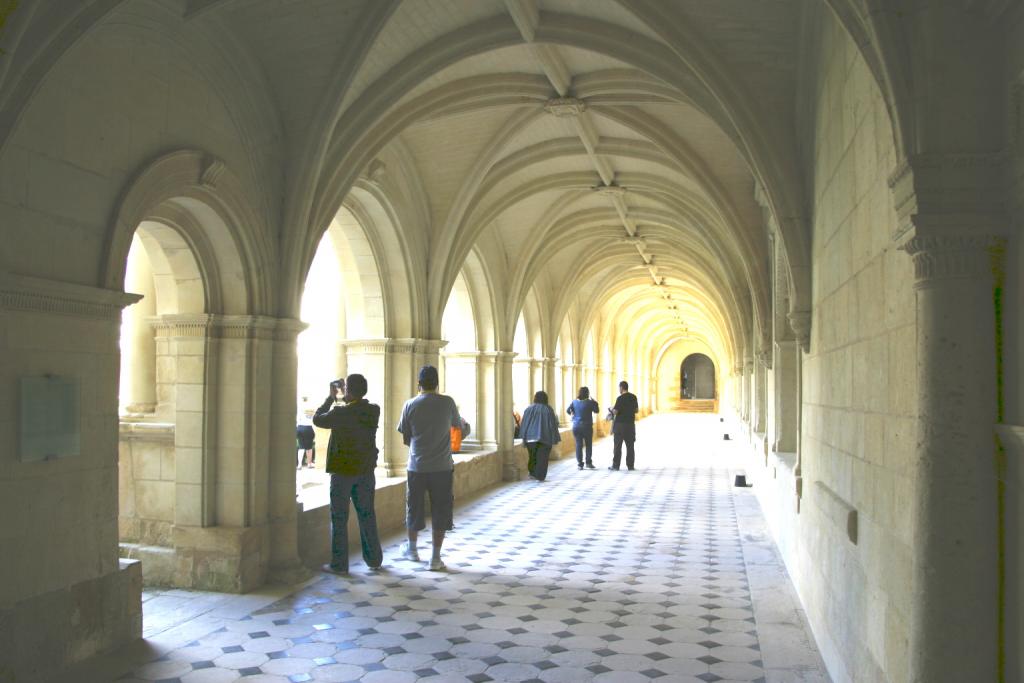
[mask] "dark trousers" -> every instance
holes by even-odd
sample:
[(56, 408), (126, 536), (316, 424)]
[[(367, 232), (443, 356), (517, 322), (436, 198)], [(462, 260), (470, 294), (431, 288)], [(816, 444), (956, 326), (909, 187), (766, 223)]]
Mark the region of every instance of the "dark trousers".
[(572, 431), (575, 441), (575, 449), (577, 464), (584, 465), (584, 446), (585, 448), (585, 461), (587, 465), (592, 465), (593, 437), (593, 425), (580, 425), (573, 427)]
[(362, 555), (368, 567), (377, 567), (382, 564), (383, 556), (376, 520), (374, 507), (375, 487), (375, 475), (371, 472), (365, 475), (351, 476), (332, 474), (330, 488), (330, 503), (332, 532), (331, 555), (331, 566), (342, 571), (348, 571), (348, 536), (347, 532), (350, 498), (356, 511), (362, 549)]
[(635, 435), (635, 426), (632, 422), (627, 424), (613, 424), (613, 459), (612, 468), (619, 469), (621, 461), (622, 444), (626, 443), (626, 467), (631, 470), (635, 467), (635, 453), (634, 449)]
[(531, 442), (526, 444), (528, 455), (528, 471), (531, 476), (540, 481), (545, 480), (547, 473), (550, 453), (552, 449), (552, 445), (539, 442)]

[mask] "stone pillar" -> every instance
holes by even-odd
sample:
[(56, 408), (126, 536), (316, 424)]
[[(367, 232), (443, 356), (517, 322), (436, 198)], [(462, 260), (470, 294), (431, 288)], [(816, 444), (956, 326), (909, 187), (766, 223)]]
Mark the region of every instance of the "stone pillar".
[(294, 583), (306, 577), (307, 573), (299, 558), (297, 517), (295, 451), (295, 419), (298, 363), (296, 344), (297, 336), (307, 326), (300, 321), (291, 319), (280, 319), (274, 336), (271, 362), (272, 390), (270, 394), (268, 459), (270, 541), (269, 546), (269, 578), (280, 583)]
[[(363, 340), (343, 340), (338, 343), (343, 350), (346, 374), (361, 374), (366, 377), (368, 385), (367, 400), (381, 406), (380, 425), (377, 432), (376, 442), (379, 450), (377, 476), (385, 478), (393, 475), (392, 458), (401, 461), (404, 445), (399, 434), (394, 433), (399, 413), (395, 413), (395, 405), (399, 400), (403, 401), (412, 395), (408, 382), (395, 381), (389, 369), (388, 339), (367, 339)], [(412, 346), (408, 344), (408, 354), (412, 353)], [(399, 411), (402, 404), (398, 403)]]
[(214, 407), (216, 376), (216, 341), (211, 331), (212, 316), (205, 314), (159, 316), (148, 321), (156, 334), (158, 415), (175, 425), (174, 436), (175, 469), (174, 522), (176, 527), (207, 527), (216, 524), (215, 513), (216, 453), (215, 434), (216, 413)]
[(774, 451), (784, 453), (795, 453), (797, 449), (798, 409), (798, 366), (800, 350), (798, 344), (794, 339), (787, 341), (776, 341), (774, 345), (773, 376), (774, 389), (773, 393), (774, 409), (774, 417), (772, 429), (772, 447)]
[(997, 680), (999, 665), (999, 493), (994, 427), (997, 417), (997, 400), (994, 283), (998, 231), (1006, 227), (1000, 204), (1004, 163), (1000, 154), (920, 154), (905, 162), (890, 179), (899, 220), (894, 239), (913, 260), (916, 296), (916, 345), (918, 429), (913, 461), (916, 496), (913, 512), (915, 549), (910, 626), (910, 680), (917, 682), (973, 680)]
[(474, 428), (476, 432), (476, 437), (480, 442), (482, 448), (486, 450), (495, 450), (499, 448), (498, 430), (499, 418), (499, 406), (503, 407), (497, 388), (496, 354), (492, 352), (480, 352), (477, 357), (476, 387), (477, 391), (477, 424)]
[(496, 417), (498, 447), (503, 452), (503, 481), (518, 481), (521, 477), (520, 467), (514, 449), (514, 431), (512, 393), (512, 364), (516, 353), (508, 351), (499, 351), (494, 354), (495, 374)]
[(557, 385), (559, 388), (559, 394), (558, 399), (553, 407), (556, 413), (560, 427), (565, 427), (568, 423), (569, 416), (566, 414), (565, 409), (575, 396), (569, 381), (571, 374), (571, 366), (563, 361), (557, 365)]
[(543, 390), (549, 395), (549, 400), (553, 405), (556, 394), (556, 365), (557, 359), (551, 358), (543, 358), (538, 361), (540, 368), (539, 373), (542, 379), (538, 386), (538, 390)]
[(767, 411), (766, 391), (767, 385), (767, 373), (771, 366), (772, 360), (771, 351), (766, 349), (758, 352), (757, 359), (754, 365), (754, 413), (753, 428), (755, 433), (764, 435), (767, 427), (766, 415)]
[(534, 394), (540, 390), (550, 391), (545, 384), (546, 375), (543, 363), (543, 359), (537, 358), (528, 359), (530, 383), (529, 398), (531, 402)]
[(744, 397), (743, 384), (743, 365), (738, 363), (733, 366), (732, 374), (733, 396), (733, 400), (736, 417), (742, 421), (744, 419), (743, 414)]
[(144, 414), (153, 413), (157, 407), (156, 384), (156, 344), (150, 319), (157, 315), (153, 276), (148, 259), (143, 256), (131, 260), (127, 269), (125, 290), (144, 296), (139, 302), (125, 310), (122, 316), (122, 338), (125, 344), (121, 359), (121, 391), (126, 394), (120, 397), (123, 409), (129, 413)]
[(971, 235), (914, 236), (902, 247), (914, 260), (917, 309), (917, 381), (919, 415), (917, 445), (916, 554), (911, 632), (911, 672), (914, 681), (967, 680), (996, 680), (998, 593), (998, 529), (994, 429), (996, 414), (994, 319), (991, 238)]
[(381, 421), (377, 439), (380, 456), (378, 460), (378, 477), (405, 477), (407, 462), (407, 448), (404, 444), (402, 436), (396, 429), (404, 403), (418, 392), (417, 383), (418, 371), (425, 364), (438, 366), (440, 350), (446, 342), (434, 339), (387, 339), (349, 340), (342, 342), (346, 350), (348, 372), (364, 374), (369, 382), (368, 400), (381, 405)]
[(473, 444), (481, 441), (479, 408), (482, 404), (479, 389), (480, 361), (481, 353), (474, 351), (466, 352), (447, 352), (443, 354), (443, 364), (445, 368), (443, 391), (455, 400), (463, 417), (471, 426), (471, 435), (463, 442)]

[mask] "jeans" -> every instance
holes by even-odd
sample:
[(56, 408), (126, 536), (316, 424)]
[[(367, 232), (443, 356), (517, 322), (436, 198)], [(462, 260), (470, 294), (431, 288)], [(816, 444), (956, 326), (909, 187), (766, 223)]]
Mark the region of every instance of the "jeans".
[(539, 442), (528, 442), (526, 446), (528, 453), (528, 471), (531, 476), (540, 481), (544, 481), (547, 473), (550, 453), (552, 449), (552, 445)]
[(575, 441), (575, 446), (576, 458), (578, 465), (584, 465), (584, 458), (583, 454), (585, 445), (585, 463), (592, 466), (593, 436), (593, 425), (573, 425), (572, 431)]
[(613, 460), (612, 467), (615, 469), (620, 469), (622, 445), (624, 441), (626, 445), (626, 467), (631, 470), (635, 467), (635, 453), (634, 449), (635, 435), (635, 425), (632, 423), (623, 423), (621, 424), (613, 424)]
[(331, 474), (330, 503), (332, 532), (331, 553), (331, 566), (337, 570), (348, 571), (348, 536), (347, 531), (349, 512), (349, 500), (351, 499), (356, 511), (362, 549), (363, 558), (368, 567), (378, 567), (382, 564), (383, 556), (376, 520), (374, 507), (375, 487), (375, 476), (372, 471), (368, 474), (355, 476)]

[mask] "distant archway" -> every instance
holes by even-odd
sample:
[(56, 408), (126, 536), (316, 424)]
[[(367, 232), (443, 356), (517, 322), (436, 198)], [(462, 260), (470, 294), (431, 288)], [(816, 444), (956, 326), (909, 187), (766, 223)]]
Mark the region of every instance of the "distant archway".
[(686, 357), (680, 366), (680, 399), (716, 399), (715, 369), (713, 361), (706, 355), (699, 353), (695, 353)]

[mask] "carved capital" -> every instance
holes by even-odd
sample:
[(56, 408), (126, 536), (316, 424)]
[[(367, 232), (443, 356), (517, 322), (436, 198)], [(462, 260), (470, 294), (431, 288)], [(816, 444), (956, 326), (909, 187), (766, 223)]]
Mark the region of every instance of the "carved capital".
[(811, 327), (811, 313), (808, 311), (791, 311), (787, 316), (790, 327), (793, 331), (801, 347), (804, 352), (809, 352), (809, 347)]
[(763, 349), (757, 352), (757, 360), (765, 369), (772, 369), (773, 354), (770, 349)]
[(1002, 240), (992, 235), (974, 234), (921, 235), (910, 238), (900, 248), (913, 258), (915, 276), (915, 286), (920, 287), (940, 280), (986, 277), (992, 275), (997, 265), (1002, 246)]
[(544, 106), (546, 112), (557, 117), (576, 117), (586, 111), (587, 106), (584, 101), (573, 97), (560, 97), (548, 100)]

